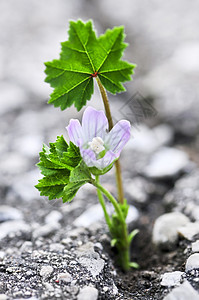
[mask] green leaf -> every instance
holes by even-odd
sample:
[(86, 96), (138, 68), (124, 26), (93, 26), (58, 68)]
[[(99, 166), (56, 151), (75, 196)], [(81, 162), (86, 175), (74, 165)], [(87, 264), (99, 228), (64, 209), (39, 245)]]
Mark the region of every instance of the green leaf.
[(129, 244), (138, 233), (140, 231), (136, 229), (132, 231), (128, 236), (128, 243), (129, 241)]
[(92, 26), (92, 22), (83, 23), (80, 19), (77, 22), (71, 21), (69, 31), (69, 37), (68, 41), (62, 43), (62, 47), (59, 59), (54, 60), (50, 62), (45, 63), (46, 67), (45, 72), (47, 76), (45, 81), (49, 83), (54, 90), (48, 103), (53, 103), (55, 107), (59, 107), (63, 110), (74, 104), (78, 111), (81, 109), (91, 97), (93, 93), (93, 78), (97, 76), (108, 91), (114, 94), (126, 90), (121, 83), (132, 79), (130, 78), (136, 65), (120, 60), (124, 50), (127, 46), (123, 41), (125, 36), (123, 27), (116, 27), (111, 30), (109, 28), (104, 34), (97, 38)]
[(111, 240), (111, 247), (113, 247), (117, 244), (118, 240), (115, 238)]
[(71, 172), (77, 167), (82, 159), (80, 155), (79, 148), (74, 145), (71, 141), (69, 147), (68, 145), (62, 136), (58, 137), (55, 143), (50, 143), (50, 147), (44, 145), (42, 151), (40, 154), (40, 162), (37, 164), (41, 171), (44, 176), (35, 187), (40, 191), (41, 196), (48, 196), (50, 200), (63, 197), (64, 192), (64, 188), (69, 184), (69, 180)]
[(80, 163), (71, 171), (69, 179), (69, 184), (65, 186), (63, 193), (63, 202), (68, 202), (72, 200), (76, 194), (79, 188), (85, 184), (91, 181), (91, 174), (88, 168), (84, 162), (85, 161), (80, 161)]
[(138, 269), (136, 268), (139, 268), (139, 265), (138, 264), (134, 262), (130, 262), (129, 265), (130, 267)]
[(75, 168), (71, 171), (70, 178), (70, 182), (87, 182), (91, 181), (91, 174), (88, 168), (84, 162), (85, 161), (81, 161), (76, 168)]

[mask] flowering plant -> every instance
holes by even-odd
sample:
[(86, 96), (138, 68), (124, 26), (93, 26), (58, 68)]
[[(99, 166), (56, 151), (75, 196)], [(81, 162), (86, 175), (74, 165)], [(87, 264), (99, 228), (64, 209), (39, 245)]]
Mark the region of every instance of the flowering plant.
[[(57, 137), (56, 143), (50, 143), (50, 147), (44, 145), (40, 156), (40, 161), (38, 165), (43, 175), (36, 187), (42, 195), (48, 196), (50, 200), (57, 198), (62, 198), (64, 203), (72, 200), (80, 187), (87, 183), (94, 185), (97, 189), (97, 194), (112, 238), (111, 245), (117, 248), (119, 256), (119, 262), (122, 269), (126, 271), (131, 267), (139, 267), (136, 263), (130, 261), (130, 255), (129, 251), (131, 242), (138, 230), (132, 231), (129, 235), (126, 220), (129, 206), (124, 198), (120, 164), (118, 159), (123, 148), (130, 138), (130, 123), (123, 119), (113, 126), (113, 123), (108, 100), (105, 88), (112, 93), (120, 92), (125, 90), (121, 83), (131, 79), (131, 75), (135, 66), (120, 59), (123, 51), (126, 47), (124, 40), (123, 27), (116, 27), (97, 38), (92, 26), (92, 22), (83, 23), (80, 19), (76, 22), (70, 22), (69, 40), (62, 44), (62, 49), (59, 60), (46, 63), (46, 81), (50, 83), (54, 90), (48, 103), (53, 103), (55, 107), (59, 106), (62, 110), (74, 104), (79, 111), (91, 97), (93, 90), (93, 80), (96, 79), (101, 94), (105, 109), (105, 113), (97, 110), (91, 107), (87, 107), (84, 112), (81, 125), (79, 120), (71, 119), (68, 126), (66, 127), (70, 141), (68, 145), (63, 136)], [(109, 171), (115, 165), (116, 169), (116, 174), (118, 193), (118, 201), (100, 184), (99, 177)], [(115, 212), (110, 216), (107, 211), (104, 199), (104, 195), (114, 206)]]

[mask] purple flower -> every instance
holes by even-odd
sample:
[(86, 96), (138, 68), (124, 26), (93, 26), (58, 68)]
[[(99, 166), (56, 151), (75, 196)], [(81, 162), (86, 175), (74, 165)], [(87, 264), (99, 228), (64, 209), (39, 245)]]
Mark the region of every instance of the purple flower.
[(71, 119), (69, 124), (66, 128), (68, 132), (69, 138), (74, 144), (80, 148), (80, 152), (82, 156), (84, 161), (88, 167), (95, 167), (101, 170), (111, 165), (114, 161), (118, 159), (122, 149), (128, 141), (130, 137), (130, 124), (128, 121), (124, 120), (119, 121), (112, 129), (109, 133), (108, 130), (108, 121), (103, 111), (98, 111), (91, 107), (87, 107), (83, 115), (82, 122), (81, 126), (79, 120), (75, 119)]

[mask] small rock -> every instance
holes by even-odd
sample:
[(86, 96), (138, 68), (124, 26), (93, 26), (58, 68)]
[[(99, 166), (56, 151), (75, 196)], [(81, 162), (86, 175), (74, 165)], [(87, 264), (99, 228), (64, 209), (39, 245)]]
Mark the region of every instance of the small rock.
[(192, 243), (192, 252), (199, 252), (199, 240), (195, 241), (197, 242)]
[(98, 296), (98, 290), (95, 288), (90, 286), (86, 286), (81, 289), (80, 290), (80, 291), (77, 297), (77, 300), (97, 300)]
[(41, 226), (40, 226), (36, 229), (34, 230), (33, 234), (33, 238), (36, 239), (40, 237), (44, 237), (48, 236), (52, 234), (58, 230), (60, 229), (60, 224), (58, 223), (50, 223), (52, 224), (48, 224)]
[[(101, 206), (98, 202), (98, 204), (93, 205), (90, 207), (79, 216), (73, 223), (76, 227), (83, 227), (88, 228), (93, 224), (100, 221), (104, 221), (104, 214)], [(129, 210), (129, 212), (127, 218), (127, 223), (129, 223), (137, 220), (139, 216), (139, 212), (138, 211), (134, 206), (130, 205)], [(106, 207), (109, 214), (112, 214), (114, 210), (113, 206), (109, 204)]]
[(90, 242), (87, 243), (77, 249), (76, 254), (77, 254), (79, 263), (86, 267), (88, 271), (90, 271), (93, 277), (95, 277), (103, 270), (104, 266), (105, 263), (103, 259), (101, 259), (99, 254), (98, 253), (94, 251), (94, 244)]
[(199, 253), (195, 253), (193, 254), (187, 259), (185, 267), (186, 272), (194, 269), (199, 269)]
[(189, 162), (187, 155), (182, 151), (174, 148), (170, 148), (164, 147), (166, 148), (162, 148), (152, 156), (152, 158), (148, 165), (145, 167), (143, 172), (146, 177), (157, 179), (172, 178), (179, 174), (182, 171), (188, 166)]
[(0, 294), (0, 300), (7, 300), (8, 298), (9, 297), (5, 294)]
[(188, 281), (186, 281), (178, 287), (174, 288), (164, 299), (165, 300), (189, 300), (187, 299), (195, 300), (199, 300), (199, 295), (196, 291)]
[(157, 245), (158, 245), (162, 248), (167, 249), (167, 250), (173, 247), (176, 243), (178, 239), (178, 228), (183, 225), (188, 224), (189, 220), (186, 216), (181, 213), (177, 212), (172, 212), (174, 213), (168, 213), (161, 216), (156, 219), (153, 229), (153, 242)]
[(0, 208), (0, 223), (3, 222), (13, 220), (18, 220), (23, 219), (23, 215), (22, 212), (15, 208), (5, 205), (1, 205)]
[(132, 134), (134, 138), (130, 140), (126, 146), (127, 149), (131, 149), (135, 151), (146, 153), (151, 153), (158, 149), (159, 147), (167, 145), (172, 141), (173, 137), (173, 132), (172, 128), (167, 125), (163, 124), (161, 124), (151, 129), (143, 125), (139, 125), (139, 131), (134, 130)]
[(184, 224), (186, 225), (178, 228), (178, 233), (182, 236), (188, 240), (190, 240), (191, 241), (196, 234), (199, 234), (199, 222), (193, 222), (195, 223), (190, 222), (186, 224)]
[(62, 281), (68, 283), (72, 281), (73, 279), (70, 273), (66, 272), (62, 272), (64, 273), (60, 273), (59, 272), (58, 277), (57, 279), (60, 281)]
[(21, 231), (24, 232), (30, 232), (30, 226), (23, 221), (8, 221), (1, 224), (0, 225), (0, 240), (4, 238), (10, 234), (12, 233), (16, 234), (16, 233)]
[(46, 282), (44, 284), (45, 289), (51, 292), (54, 291), (54, 288), (50, 283)]
[(0, 260), (3, 260), (4, 256), (5, 258), (6, 253), (4, 251), (0, 251)]
[(57, 243), (53, 243), (51, 244), (50, 245), (50, 251), (52, 252), (56, 252), (60, 253), (63, 252), (64, 248), (65, 249), (64, 245)]
[(31, 253), (32, 251), (32, 245), (33, 247), (32, 242), (28, 241), (25, 241), (22, 245), (20, 249), (22, 253), (28, 252)]
[(161, 285), (164, 286), (170, 287), (180, 285), (181, 280), (184, 273), (179, 271), (175, 271), (173, 272), (169, 272), (165, 273), (160, 277), (162, 278)]
[(40, 272), (40, 276), (45, 277), (46, 277), (50, 276), (53, 272), (53, 267), (49, 266), (42, 266)]
[(53, 222), (58, 223), (62, 218), (62, 214), (58, 211), (54, 210), (52, 211), (47, 215), (45, 219), (45, 223), (51, 223)]

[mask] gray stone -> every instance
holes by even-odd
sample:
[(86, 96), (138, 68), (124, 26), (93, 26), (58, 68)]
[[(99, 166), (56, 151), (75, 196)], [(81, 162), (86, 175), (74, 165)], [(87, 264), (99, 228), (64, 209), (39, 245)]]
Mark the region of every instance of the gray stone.
[(185, 226), (180, 226), (178, 229), (178, 233), (182, 236), (188, 240), (190, 240), (191, 241), (196, 234), (199, 234), (199, 222), (190, 222), (184, 225)]
[(148, 165), (144, 168), (143, 173), (146, 176), (150, 178), (160, 179), (167, 178), (171, 178), (176, 176), (188, 166), (189, 162), (188, 158), (186, 153), (178, 149), (165, 147), (166, 148), (162, 148), (157, 152), (153, 155)]
[(9, 297), (5, 294), (0, 294), (0, 300), (7, 300), (8, 298)]
[(82, 288), (79, 293), (77, 297), (77, 300), (97, 300), (98, 298), (98, 290), (94, 287), (90, 286), (86, 286)]
[(73, 279), (70, 273), (69, 273), (65, 271), (66, 272), (60, 273), (59, 273), (57, 278), (59, 282), (64, 282), (68, 283), (72, 281)]
[(59, 252), (59, 253), (63, 252), (64, 248), (65, 248), (64, 245), (57, 243), (52, 243), (51, 245), (50, 243), (50, 248), (49, 248), (51, 252)]
[(89, 272), (90, 270), (90, 272), (94, 278), (103, 270), (104, 266), (105, 263), (103, 259), (101, 259), (99, 254), (98, 253), (94, 251), (94, 244), (90, 242), (87, 243), (77, 249), (76, 254), (77, 254), (79, 263), (86, 267)]
[(174, 213), (168, 213), (161, 216), (157, 218), (154, 224), (153, 231), (152, 236), (153, 234), (153, 241), (154, 243), (162, 248), (168, 249), (173, 247), (176, 243), (178, 239), (178, 228), (183, 225), (188, 224), (189, 220), (186, 216), (181, 213), (177, 212), (172, 212)]
[(151, 153), (155, 151), (162, 146), (166, 146), (167, 145), (172, 141), (173, 137), (173, 132), (172, 128), (167, 125), (163, 124), (161, 124), (151, 129), (143, 125), (139, 125), (139, 131), (132, 130), (133, 139), (130, 139), (126, 146), (126, 149), (131, 149), (135, 151), (146, 153)]
[(179, 271), (175, 271), (173, 272), (169, 272), (165, 273), (161, 276), (162, 282), (161, 280), (161, 285), (164, 286), (170, 287), (180, 285), (181, 279), (182, 281), (182, 276), (184, 273)]
[(49, 266), (42, 266), (40, 272), (40, 276), (42, 277), (46, 277), (50, 276), (53, 272), (54, 268), (53, 270), (53, 267), (48, 265)]
[(165, 300), (189, 300), (187, 299), (195, 300), (199, 300), (199, 295), (196, 291), (188, 281), (186, 281), (178, 287), (174, 288), (164, 299)]
[(22, 245), (20, 249), (21, 252), (24, 253), (26, 252), (31, 253), (32, 252), (32, 248), (33, 246), (32, 242), (28, 241), (25, 241)]
[(192, 252), (199, 252), (199, 240), (198, 240), (193, 243), (192, 243), (191, 247), (192, 245)]
[(60, 229), (60, 224), (58, 223), (50, 223), (52, 224), (48, 224), (41, 226), (40, 226), (36, 229), (33, 231), (33, 238), (36, 239), (40, 237), (44, 237), (48, 236), (52, 234), (58, 230)]
[(12, 233), (15, 234), (18, 232), (30, 232), (31, 229), (30, 226), (23, 221), (19, 220), (19, 221), (14, 220), (16, 221), (8, 221), (1, 224), (0, 225), (0, 240), (4, 238), (10, 234)]
[(186, 262), (185, 269), (186, 272), (194, 269), (199, 269), (199, 253), (195, 253), (193, 254), (188, 258)]
[(188, 175), (184, 176), (175, 183), (175, 185), (174, 189), (167, 193), (164, 198), (164, 203), (169, 206), (175, 206), (177, 210), (183, 212), (187, 215), (191, 217), (190, 218), (194, 220), (199, 221), (199, 184), (198, 186), (199, 178), (199, 169), (196, 169), (191, 172)]
[(0, 223), (5, 221), (14, 220), (18, 220), (23, 219), (23, 215), (22, 212), (15, 208), (5, 205), (1, 205), (0, 208)]
[(0, 89), (0, 96), (1, 102), (0, 100), (1, 106), (0, 115), (2, 115), (11, 111), (15, 110), (16, 108), (20, 107), (25, 104), (26, 99), (27, 99), (23, 89), (19, 86), (15, 84), (3, 83), (5, 84), (1, 84)]
[[(77, 218), (75, 220), (73, 223), (75, 226), (79, 227), (83, 226), (82, 227), (88, 228), (93, 224), (100, 221), (104, 221), (104, 214), (101, 206), (98, 202), (98, 204), (93, 205), (90, 207), (85, 211)], [(139, 212), (138, 211), (134, 206), (130, 205), (129, 210), (129, 212), (127, 218), (127, 223), (130, 223), (137, 220), (139, 216)], [(109, 214), (113, 213), (114, 209), (112, 205), (111, 204), (107, 204), (106, 206)]]
[(48, 223), (56, 222), (58, 223), (61, 219), (62, 221), (63, 216), (62, 215), (59, 211), (55, 210), (51, 211), (45, 218), (45, 222)]

